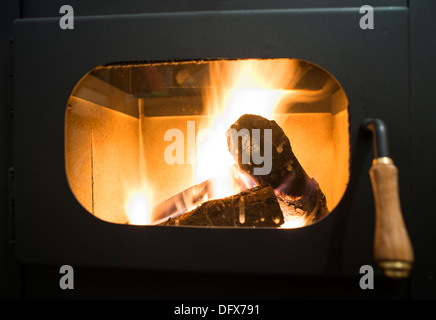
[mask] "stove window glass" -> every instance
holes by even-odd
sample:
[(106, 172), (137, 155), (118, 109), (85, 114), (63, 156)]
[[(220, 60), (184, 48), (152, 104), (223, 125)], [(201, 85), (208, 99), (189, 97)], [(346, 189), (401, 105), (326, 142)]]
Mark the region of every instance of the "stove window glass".
[(118, 63), (101, 66), (92, 70), (78, 82), (68, 101), (65, 118), (65, 162), (67, 176), (72, 192), (85, 209), (100, 219), (111, 223), (168, 226), (259, 227), (290, 228), (301, 227), (319, 221), (333, 210), (344, 194), (349, 178), (349, 140), (348, 101), (340, 84), (325, 70), (309, 62), (293, 59), (247, 59), (241, 60), (191, 61), (156, 63)]

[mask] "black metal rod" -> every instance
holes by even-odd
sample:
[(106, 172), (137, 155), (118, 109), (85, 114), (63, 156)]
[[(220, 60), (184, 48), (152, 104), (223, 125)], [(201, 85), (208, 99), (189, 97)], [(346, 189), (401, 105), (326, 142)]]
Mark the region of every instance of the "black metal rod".
[(363, 130), (372, 132), (374, 149), (374, 158), (386, 157), (390, 157), (389, 154), (388, 136), (387, 132), (387, 128), (383, 121), (379, 119), (366, 119), (362, 125)]

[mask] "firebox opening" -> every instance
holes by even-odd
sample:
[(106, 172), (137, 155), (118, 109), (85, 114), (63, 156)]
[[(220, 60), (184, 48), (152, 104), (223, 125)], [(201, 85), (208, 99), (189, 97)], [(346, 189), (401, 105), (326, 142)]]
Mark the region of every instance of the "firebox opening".
[[(190, 61), (155, 63), (114, 63), (94, 68), (80, 80), (72, 92), (67, 105), (65, 117), (65, 166), (70, 187), (76, 198), (88, 212), (105, 221), (117, 224), (246, 227), (270, 227), (293, 228), (308, 225), (319, 220), (334, 209), (344, 194), (349, 178), (349, 132), (348, 101), (340, 84), (326, 71), (310, 62), (294, 59), (243, 59), (235, 60)], [(236, 132), (237, 147), (231, 152), (231, 136)], [(238, 163), (246, 151), (247, 163)]]

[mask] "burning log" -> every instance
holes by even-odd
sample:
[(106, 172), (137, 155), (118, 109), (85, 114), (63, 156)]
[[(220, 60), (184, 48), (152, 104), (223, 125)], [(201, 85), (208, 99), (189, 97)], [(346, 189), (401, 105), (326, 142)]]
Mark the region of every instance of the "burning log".
[(199, 203), (203, 201), (202, 200), (206, 195), (210, 196), (212, 188), (212, 183), (209, 179), (199, 184), (194, 185), (187, 189), (173, 196), (154, 207), (152, 211), (152, 216), (156, 224), (164, 220), (166, 221), (173, 216), (177, 216), (186, 212)]
[(272, 186), (258, 186), (226, 198), (207, 201), (197, 208), (178, 217), (169, 220), (161, 225), (170, 225), (208, 226), (251, 227), (277, 227), (284, 223), (283, 215)]
[[(284, 214), (292, 216), (305, 216), (306, 221), (312, 223), (324, 217), (328, 212), (326, 204), (326, 199), (317, 182), (309, 177), (294, 154), (289, 140), (281, 128), (275, 121), (271, 121), (257, 115), (246, 114), (240, 117), (227, 131), (227, 139), (230, 152), (241, 169), (250, 176), (259, 186), (272, 186), (276, 194)], [(264, 150), (263, 163), (254, 160), (260, 156), (260, 150)], [(262, 164), (264, 168), (269, 161), (271, 171), (259, 170)], [(271, 154), (266, 154), (269, 149)], [(256, 130), (259, 135), (255, 136)]]

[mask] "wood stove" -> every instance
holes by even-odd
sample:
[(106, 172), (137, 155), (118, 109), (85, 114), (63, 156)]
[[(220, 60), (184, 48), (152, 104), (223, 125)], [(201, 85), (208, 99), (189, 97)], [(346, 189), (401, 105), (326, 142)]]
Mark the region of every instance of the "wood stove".
[[(375, 5), (375, 29), (364, 30), (359, 26), (361, 2), (350, 4), (339, 1), (323, 4), (312, 2), (304, 7), (298, 3), (232, 5), (224, 1), (219, 8), (205, 7), (199, 10), (193, 5), (168, 7), (156, 3), (156, 10), (146, 10), (139, 2), (124, 10), (108, 3), (101, 16), (93, 5), (77, 3), (73, 30), (59, 28), (59, 16), (39, 16), (34, 1), (24, 2), (25, 15), (13, 24), (13, 162), (10, 168), (11, 238), (15, 257), (27, 272), (23, 280), (27, 285), (24, 296), (68, 296), (55, 284), (43, 294), (37, 289), (44, 279), (59, 278), (59, 272), (48, 276), (62, 265), (72, 265), (83, 274), (82, 286), (101, 297), (108, 293), (108, 285), (90, 289), (97, 273), (101, 279), (119, 278), (115, 286), (140, 297), (175, 297), (172, 293), (152, 285), (155, 294), (135, 288), (130, 274), (147, 286), (153, 276), (168, 281), (179, 297), (201, 297), (192, 292), (183, 294), (181, 277), (212, 287), (206, 296), (213, 297), (214, 278), (232, 284), (240, 276), (246, 289), (257, 278), (263, 287), (272, 289), (281, 277), (301, 288), (308, 281), (313, 284), (339, 283), (338, 297), (355, 285), (355, 296), (369, 296), (358, 288), (359, 270), (364, 265), (375, 266), (377, 279), (383, 288), (372, 296), (410, 297), (410, 277), (393, 282), (378, 269), (374, 256), (375, 205), (368, 171), (374, 156), (372, 136), (361, 129), (367, 118), (382, 119), (388, 129), (390, 155), (400, 170), (399, 192), (406, 229), (411, 229), (413, 201), (411, 187), (414, 177), (409, 170), (413, 127), (411, 123), (411, 43), (410, 18), (412, 5), (401, 0)], [(267, 89), (286, 95), (269, 116), (283, 127), (307, 173), (318, 181), (327, 199), (328, 214), (317, 222), (296, 228), (276, 227), (227, 227), (165, 226), (134, 218), (127, 207), (135, 190), (140, 190), (154, 206), (206, 179), (196, 180), (190, 163), (176, 167), (163, 159), (171, 140), (163, 138), (168, 130), (175, 129), (187, 136), (193, 123), (195, 137), (201, 127), (212, 122), (204, 89), (216, 88), (208, 93), (227, 97), (229, 86), (225, 81), (238, 78), (233, 72), (251, 64), (266, 70), (262, 77), (283, 73), (289, 77)], [(249, 106), (242, 114), (249, 113), (264, 96), (252, 93), (254, 86), (242, 86), (243, 95), (233, 110)], [(211, 83), (213, 70), (227, 75)], [(75, 289), (78, 296), (87, 297), (86, 291)], [(184, 161), (189, 162), (190, 150), (185, 150)], [(227, 297), (224, 288), (216, 296)], [(140, 211), (149, 211), (139, 202)], [(260, 289), (257, 296), (266, 297)]]

